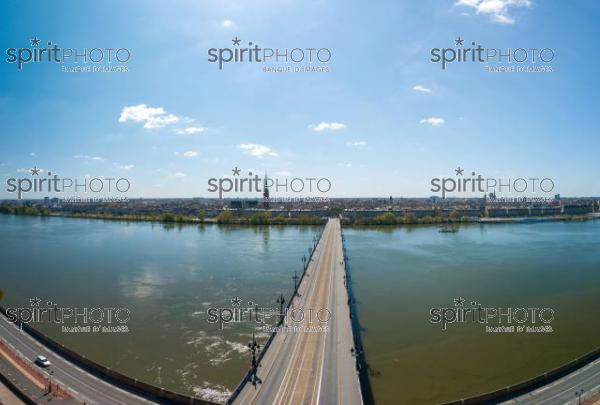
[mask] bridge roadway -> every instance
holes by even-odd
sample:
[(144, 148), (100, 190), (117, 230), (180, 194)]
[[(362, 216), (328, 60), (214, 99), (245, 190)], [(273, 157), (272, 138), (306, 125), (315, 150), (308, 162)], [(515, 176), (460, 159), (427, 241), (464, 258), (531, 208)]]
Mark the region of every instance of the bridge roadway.
[(600, 392), (600, 358), (584, 366), (549, 384), (517, 397), (502, 403), (504, 405), (552, 405), (556, 404), (563, 405), (574, 405), (580, 403), (575, 393), (583, 389), (585, 394), (581, 397), (581, 404), (589, 395)]
[(87, 404), (110, 405), (126, 405), (149, 404), (153, 403), (108, 383), (94, 376), (63, 358), (38, 342), (26, 333), (20, 330), (3, 315), (0, 315), (0, 337), (12, 347), (10, 348), (26, 359), (33, 361), (37, 355), (44, 355), (52, 363), (50, 368), (53, 372), (52, 381), (68, 391), (73, 397)]
[[(233, 404), (333, 404), (356, 405), (363, 404), (355, 359), (352, 353), (353, 341), (347, 291), (345, 287), (343, 254), (340, 223), (338, 219), (329, 219), (324, 230), (298, 290), (300, 296), (293, 299), (291, 308), (302, 308), (306, 314), (310, 308), (314, 313), (323, 308), (328, 308), (332, 316), (326, 324), (328, 328), (326, 332), (300, 331), (289, 330), (277, 333), (271, 345), (260, 362), (257, 373), (260, 382), (255, 384), (247, 382)], [(323, 324), (315, 317), (310, 320), (306, 315), (301, 322), (294, 322), (288, 319), (286, 326), (295, 325), (301, 327), (315, 327)]]

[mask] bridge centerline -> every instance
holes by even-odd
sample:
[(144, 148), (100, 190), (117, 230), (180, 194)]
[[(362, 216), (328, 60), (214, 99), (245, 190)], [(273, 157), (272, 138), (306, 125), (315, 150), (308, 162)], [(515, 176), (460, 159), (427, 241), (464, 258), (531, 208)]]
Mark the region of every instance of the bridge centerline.
[(329, 218), (314, 251), (314, 260), (310, 260), (298, 289), (300, 297), (294, 297), (288, 307), (316, 310), (323, 308), (329, 309), (331, 315), (323, 331), (314, 331), (309, 328), (319, 321), (302, 319), (299, 325), (292, 326), (310, 327), (306, 329), (280, 328), (274, 335), (268, 349), (263, 355), (256, 370), (256, 383), (247, 378), (230, 401), (236, 404), (272, 403), (285, 404), (330, 404), (335, 397), (334, 403), (355, 404), (362, 404), (363, 400), (353, 350), (353, 335), (350, 314), (348, 294), (345, 286), (344, 257), (342, 246), (341, 227), (339, 219)]

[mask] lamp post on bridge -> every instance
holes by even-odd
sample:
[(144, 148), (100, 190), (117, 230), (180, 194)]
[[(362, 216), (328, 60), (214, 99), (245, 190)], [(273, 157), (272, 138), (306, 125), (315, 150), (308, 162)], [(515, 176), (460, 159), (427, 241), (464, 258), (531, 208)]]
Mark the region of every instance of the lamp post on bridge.
[(276, 302), (280, 304), (280, 323), (283, 324), (284, 319), (284, 315), (283, 308), (285, 304), (285, 299), (282, 293), (280, 296), (277, 300)]
[(52, 391), (52, 378), (54, 371), (55, 370), (49, 369), (48, 372), (49, 381), (48, 388), (48, 392), (46, 393), (50, 394)]
[(292, 278), (294, 281), (294, 295), (292, 296), (299, 296), (298, 291), (297, 293), (298, 287), (298, 281), (300, 277), (298, 276), (296, 271), (294, 271), (294, 275)]
[(583, 387), (582, 389), (578, 390), (575, 392), (575, 396), (578, 397), (578, 405), (581, 405), (581, 396), (583, 395), (584, 391)]
[(258, 365), (256, 359), (256, 354), (259, 349), (260, 349), (260, 345), (256, 342), (254, 332), (253, 335), (252, 342), (248, 343), (248, 347), (252, 354), (251, 375), (253, 385), (256, 381), (257, 377), (257, 369)]

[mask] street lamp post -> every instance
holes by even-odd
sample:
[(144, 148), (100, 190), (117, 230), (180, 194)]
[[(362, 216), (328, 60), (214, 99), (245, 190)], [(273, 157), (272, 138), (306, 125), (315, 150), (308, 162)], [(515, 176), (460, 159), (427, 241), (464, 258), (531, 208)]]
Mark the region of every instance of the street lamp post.
[(49, 378), (48, 393), (49, 395), (52, 391), (52, 376), (54, 372), (52, 369), (49, 369), (48, 374)]
[(584, 391), (584, 389), (580, 389), (575, 392), (575, 396), (578, 397), (578, 405), (581, 405), (581, 396), (583, 395)]
[(282, 323), (283, 325), (284, 315), (283, 308), (285, 303), (285, 299), (282, 293), (280, 296), (277, 300), (276, 302), (280, 304), (280, 323)]
[(298, 296), (297, 290), (298, 288), (298, 281), (300, 277), (298, 276), (296, 271), (294, 271), (294, 276), (292, 278), (294, 281), (294, 296)]
[(260, 349), (260, 345), (256, 342), (254, 332), (252, 342), (248, 343), (248, 347), (252, 354), (251, 374), (252, 382), (254, 383), (256, 382), (257, 372), (257, 367), (258, 365), (256, 359), (256, 352)]

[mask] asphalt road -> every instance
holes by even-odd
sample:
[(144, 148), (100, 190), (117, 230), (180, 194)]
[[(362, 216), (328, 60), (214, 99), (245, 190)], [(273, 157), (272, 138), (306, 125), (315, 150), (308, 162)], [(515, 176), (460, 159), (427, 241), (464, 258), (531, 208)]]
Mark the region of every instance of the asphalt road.
[[(287, 322), (288, 326), (297, 326), (301, 330), (289, 330), (278, 333), (262, 360), (257, 373), (260, 382), (255, 385), (248, 383), (236, 399), (235, 404), (363, 404), (354, 358), (351, 351), (353, 344), (347, 294), (344, 284), (343, 254), (339, 219), (330, 219), (323, 232), (305, 276), (299, 288), (299, 295), (292, 303), (292, 308), (302, 308), (306, 315), (311, 308), (314, 313), (324, 308), (330, 311), (331, 317), (326, 323), (322, 323), (314, 315), (310, 320), (308, 316), (298, 322)], [(309, 327), (328, 326), (326, 331), (309, 331)], [(326, 311), (320, 311), (321, 319), (326, 318)]]
[(507, 405), (523, 404), (528, 405), (555, 405), (578, 404), (578, 399), (575, 393), (583, 388), (585, 394), (581, 398), (583, 402), (585, 395), (600, 391), (600, 358), (593, 362), (547, 385), (503, 403)]
[(13, 324), (8, 321), (4, 316), (0, 314), (0, 336), (15, 350), (25, 358), (34, 361), (37, 355), (43, 355), (49, 359), (53, 373), (52, 381), (57, 383), (71, 393), (73, 397), (87, 404), (107, 404), (124, 405), (147, 404), (153, 403), (107, 383), (90, 374), (59, 356), (42, 345), (27, 334), (21, 331)]

